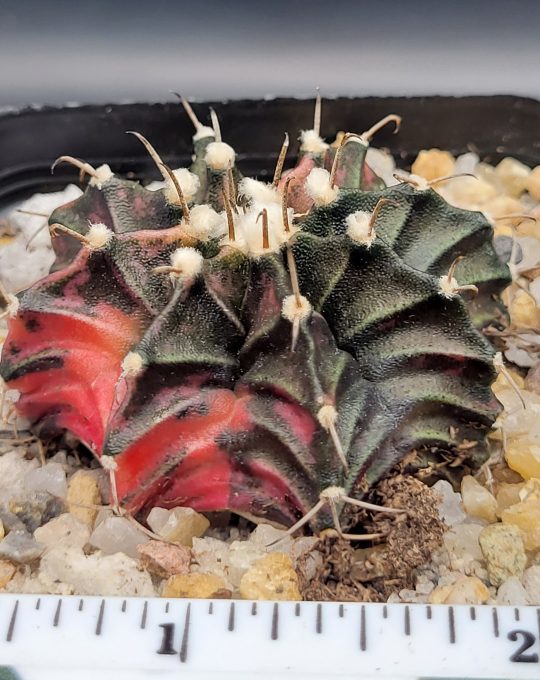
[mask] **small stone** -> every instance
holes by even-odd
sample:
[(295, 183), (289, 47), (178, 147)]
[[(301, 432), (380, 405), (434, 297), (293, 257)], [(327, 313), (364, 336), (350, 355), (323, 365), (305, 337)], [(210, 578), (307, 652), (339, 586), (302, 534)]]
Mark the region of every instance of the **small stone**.
[(294, 569), (290, 558), (286, 554), (274, 552), (255, 562), (242, 577), (240, 584), (240, 595), (242, 599), (265, 600), (301, 600), (297, 575)]
[(195, 563), (191, 568), (191, 572), (206, 573), (212, 573), (219, 576), (226, 584), (226, 587), (232, 589), (234, 588), (230, 578), (229, 551), (229, 544), (221, 540), (209, 537), (193, 539), (192, 556)]
[(527, 498), (527, 499), (508, 508), (501, 513), (501, 519), (508, 528), (514, 526), (516, 531), (521, 530), (526, 550), (534, 551), (540, 548), (540, 501), (533, 498)]
[(466, 518), (466, 514), (463, 509), (461, 494), (454, 492), (450, 483), (444, 480), (439, 480), (434, 484), (432, 488), (441, 498), (438, 509), (440, 517), (446, 525), (450, 527), (456, 524), (462, 523)]
[(24, 525), (28, 531), (32, 533), (39, 527), (60, 514), (64, 511), (64, 505), (63, 500), (52, 496), (48, 492), (40, 491), (35, 492), (26, 492), (26, 495), (20, 497), (12, 498), (9, 503), (8, 510), (15, 515)]
[[(495, 230), (496, 235), (505, 235), (512, 236), (513, 233), (512, 228), (516, 224), (516, 219), (498, 219), (514, 214), (521, 214), (523, 210), (521, 203), (517, 199), (507, 196), (499, 195), (486, 203), (483, 209), (490, 219), (497, 220)], [(505, 228), (504, 232), (502, 228)]]
[(141, 566), (148, 571), (162, 578), (167, 578), (172, 575), (185, 574), (189, 572), (191, 557), (191, 550), (185, 546), (181, 545), (175, 545), (159, 541), (151, 540), (146, 543), (138, 546)]
[(435, 148), (427, 150), (421, 150), (411, 167), (411, 173), (424, 177), (427, 181), (453, 174), (455, 161), (453, 155), (446, 151)]
[(540, 565), (534, 565), (525, 570), (522, 581), (526, 591), (529, 602), (532, 605), (540, 605)]
[(540, 166), (536, 166), (530, 173), (527, 178), (526, 183), (526, 189), (529, 193), (536, 201), (540, 201)]
[(24, 480), (24, 485), (27, 490), (38, 492), (46, 492), (52, 495), (63, 499), (67, 493), (67, 489), (66, 474), (62, 466), (58, 463), (48, 463), (45, 465), (32, 470), (25, 475)]
[(496, 604), (506, 606), (524, 606), (530, 604), (527, 593), (525, 588), (517, 577), (514, 576), (507, 579), (499, 588), (497, 593)]
[(165, 510), (162, 508), (153, 508), (146, 521), (154, 533), (158, 535), (166, 541), (175, 542), (191, 547), (193, 543), (193, 538), (197, 538), (203, 535), (210, 525), (208, 519), (203, 515), (188, 507), (178, 507), (171, 510)]
[(70, 478), (68, 486), (67, 497), (69, 512), (90, 527), (93, 527), (97, 512), (97, 509), (89, 506), (95, 506), (101, 504), (101, 496), (98, 483), (95, 474), (85, 470), (78, 471)]
[(444, 602), (446, 604), (483, 604), (490, 598), (490, 592), (481, 580), (475, 576), (464, 576), (453, 585)]
[(474, 523), (463, 523), (465, 524), (454, 525), (443, 537), (444, 544), (449, 554), (451, 568), (468, 574), (474, 561), (483, 561), (483, 555), (479, 543), (479, 536), (484, 527), (482, 525)]
[(4, 525), (1, 519), (0, 520), (0, 540), (2, 540), (5, 536), (5, 532)]
[(229, 577), (235, 588), (238, 588), (243, 576), (252, 565), (256, 561), (264, 557), (267, 553), (264, 547), (251, 541), (234, 541), (230, 546), (228, 555), (229, 573)]
[(130, 596), (151, 597), (156, 594), (149, 574), (138, 569), (137, 562), (123, 553), (117, 553), (112, 555), (92, 554), (87, 556), (78, 549), (59, 547), (45, 553), (40, 563), (40, 578), (46, 583), (53, 585), (59, 582), (69, 584), (77, 594), (84, 595), (115, 596), (126, 597)]
[(34, 531), (34, 536), (38, 543), (48, 549), (56, 548), (60, 546), (80, 548), (81, 549), (87, 544), (90, 538), (90, 530), (86, 524), (69, 513), (65, 513), (43, 525)]
[(446, 183), (436, 186), (437, 190), (444, 196), (449, 203), (457, 207), (468, 209), (480, 209), (497, 195), (497, 191), (494, 186), (482, 180), (471, 177), (457, 177)]
[(473, 477), (468, 474), (462, 478), (461, 491), (463, 505), (468, 515), (486, 520), (491, 523), (497, 520), (496, 514), (497, 502), (494, 496)]
[(479, 539), (480, 545), (486, 561), (489, 579), (492, 585), (498, 587), (511, 576), (522, 577), (527, 561), (523, 539), (520, 531), (516, 526), (501, 524), (493, 524), (484, 528), (480, 534)]
[(540, 323), (540, 311), (537, 307), (535, 301), (532, 296), (525, 291), (520, 289), (514, 295), (510, 307), (510, 315), (513, 323), (520, 328), (536, 328)]
[(0, 560), (0, 589), (3, 589), (11, 580), (15, 574), (16, 568), (11, 562), (1, 559)]
[(497, 504), (497, 515), (500, 517), (503, 511), (511, 506), (520, 502), (520, 491), (524, 488), (524, 483), (500, 483), (497, 488), (496, 498)]
[(444, 604), (452, 591), (454, 585), (442, 585), (436, 587), (430, 594), (427, 601), (431, 604)]
[(11, 531), (0, 543), (0, 558), (4, 558), (17, 563), (30, 563), (39, 558), (43, 551), (43, 549), (37, 542), (31, 534), (23, 530)]
[(495, 169), (496, 176), (503, 186), (507, 194), (514, 197), (518, 197), (526, 190), (527, 182), (530, 172), (530, 168), (516, 159), (510, 157), (506, 157), (499, 162)]
[[(540, 478), (540, 443), (535, 443), (530, 439), (524, 436), (511, 437), (511, 436), (507, 438), (505, 450), (505, 458), (510, 468), (516, 471), (525, 479), (536, 478)], [(538, 416), (538, 413), (533, 414)]]
[[(531, 368), (527, 374), (525, 381), (525, 385), (528, 390), (540, 396), (540, 363), (538, 363)], [(540, 305), (540, 295), (536, 305)], [(540, 282), (540, 278), (536, 280)]]
[(6, 505), (11, 499), (25, 494), (25, 489), (23, 483), (25, 476), (32, 470), (39, 466), (38, 461), (34, 459), (26, 460), (24, 456), (24, 451), (20, 449), (7, 452), (0, 456), (0, 500)]
[(107, 554), (123, 553), (133, 558), (138, 558), (138, 546), (147, 542), (150, 538), (130, 522), (127, 518), (114, 516), (107, 519), (95, 528), (90, 537), (90, 544)]
[(161, 596), (165, 598), (189, 598), (202, 599), (216, 597), (216, 596), (223, 597), (227, 591), (230, 597), (231, 593), (228, 590), (224, 581), (216, 575), (199, 573), (192, 573), (188, 574), (180, 574), (172, 576), (164, 584)]

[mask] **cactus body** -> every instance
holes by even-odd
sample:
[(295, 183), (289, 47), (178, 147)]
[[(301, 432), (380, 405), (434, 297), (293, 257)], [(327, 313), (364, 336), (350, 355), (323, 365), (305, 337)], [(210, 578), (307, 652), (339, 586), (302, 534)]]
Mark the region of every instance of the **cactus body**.
[[(394, 464), (413, 450), (450, 451), (465, 439), (477, 445), (470, 449), (471, 465), (484, 460), (484, 436), (499, 411), (489, 387), (493, 378), (492, 350), (480, 329), (501, 315), (497, 295), (508, 282), (508, 271), (493, 252), (491, 227), (480, 214), (453, 208), (431, 189), (420, 190), (404, 184), (386, 189), (365, 164), (365, 142), (344, 145), (327, 198), (322, 204), (309, 187), (312, 168), (331, 168), (336, 148), (302, 152), (293, 180), (282, 179), (278, 187), (243, 184), (236, 170), (209, 168), (204, 156), (214, 139), (209, 134), (197, 140), (193, 171), (199, 182), (189, 215), (163, 191), (151, 192), (134, 183), (114, 177), (88, 187), (82, 198), (54, 212), (50, 220), (86, 234), (89, 222), (105, 224), (113, 233), (103, 246), (81, 245), (67, 235), (57, 238), (58, 270), (28, 290), (10, 327), (0, 369), (9, 386), (22, 392), (18, 407), (42, 433), (70, 430), (98, 456), (115, 456), (119, 497), (128, 510), (185, 505), (204, 511), (228, 509), (291, 525), (317, 502), (320, 492), (334, 486), (359, 499)], [(458, 255), (467, 255), (454, 270), (459, 285), (477, 285), (479, 296), (467, 305), (456, 292), (445, 293), (441, 283)], [(363, 241), (353, 227), (372, 215), (382, 197), (371, 237)], [(313, 529), (331, 525), (332, 519), (325, 510), (312, 521)], [(280, 204), (287, 185), (289, 210), (286, 225)], [(199, 204), (209, 204), (215, 211), (197, 212)], [(293, 289), (295, 263), (300, 291)], [(304, 312), (299, 311), (299, 292), (305, 301)], [(295, 219), (291, 209), (308, 214)]]

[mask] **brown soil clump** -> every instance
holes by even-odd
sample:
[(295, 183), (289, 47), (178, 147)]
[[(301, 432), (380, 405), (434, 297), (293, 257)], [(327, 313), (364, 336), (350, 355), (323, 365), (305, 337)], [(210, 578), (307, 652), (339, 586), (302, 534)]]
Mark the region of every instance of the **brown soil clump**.
[(301, 592), (304, 600), (335, 601), (386, 601), (391, 594), (405, 588), (414, 588), (415, 569), (428, 562), (432, 553), (441, 545), (445, 524), (439, 519), (436, 494), (416, 478), (399, 474), (381, 481), (370, 496), (370, 501), (390, 507), (403, 508), (407, 513), (391, 516), (380, 513), (374, 514), (361, 511), (350, 517), (350, 522), (359, 522), (367, 533), (383, 533), (386, 537), (383, 543), (369, 547), (360, 547), (361, 543), (351, 543), (329, 534), (322, 539), (318, 548), (324, 561), (314, 578), (307, 579), (301, 563), (299, 567)]

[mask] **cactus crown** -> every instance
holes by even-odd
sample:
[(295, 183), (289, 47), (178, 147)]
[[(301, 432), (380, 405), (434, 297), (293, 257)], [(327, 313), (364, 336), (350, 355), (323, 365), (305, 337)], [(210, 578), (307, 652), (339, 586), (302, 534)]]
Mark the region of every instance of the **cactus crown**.
[[(163, 188), (153, 191), (113, 175), (107, 167), (79, 166), (92, 177), (82, 197), (52, 213), (50, 223), (56, 230), (57, 270), (27, 291), (11, 324), (0, 369), (8, 384), (22, 392), (18, 407), (42, 432), (71, 431), (98, 456), (115, 456), (117, 489), (124, 506), (134, 511), (153, 505), (189, 505), (202, 511), (228, 509), (291, 525), (317, 503), (322, 512), (310, 519), (316, 529), (333, 523), (342, 497), (360, 498), (391, 466), (415, 449), (426, 466), (468, 439), (471, 464), (484, 460), (484, 435), (498, 412), (491, 390), (493, 352), (480, 330), (501, 315), (496, 297), (509, 278), (492, 247), (492, 229), (481, 214), (450, 207), (431, 187), (402, 183), (387, 189), (365, 163), (366, 150), (377, 126), (362, 135), (342, 135), (330, 146), (319, 137), (320, 106), (312, 129), (302, 132), (299, 160), (293, 170), (281, 173), (289, 139), (287, 135), (272, 184), (239, 176), (233, 149), (223, 141), (214, 115), (213, 127), (203, 126), (186, 103), (195, 128), (192, 168), (170, 170), (147, 140), (138, 134), (163, 174)], [(460, 296), (478, 290), (478, 296), (467, 304)], [(381, 123), (400, 121), (393, 115)]]

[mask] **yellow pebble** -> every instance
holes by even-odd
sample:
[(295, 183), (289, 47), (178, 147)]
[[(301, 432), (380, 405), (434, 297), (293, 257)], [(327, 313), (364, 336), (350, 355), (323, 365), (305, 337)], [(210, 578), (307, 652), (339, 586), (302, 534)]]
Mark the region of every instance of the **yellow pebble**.
[(298, 577), (289, 556), (283, 553), (273, 552), (254, 562), (243, 576), (240, 582), (240, 595), (243, 599), (256, 600), (302, 600), (298, 585)]
[(508, 195), (518, 197), (525, 191), (528, 177), (530, 173), (530, 168), (516, 159), (510, 157), (506, 157), (499, 162), (495, 169), (495, 173), (503, 186)]
[(13, 577), (16, 571), (16, 567), (10, 562), (6, 560), (0, 560), (0, 589), (3, 589), (9, 582)]
[(203, 573), (191, 573), (171, 576), (164, 584), (161, 596), (167, 598), (190, 598), (201, 599), (210, 598), (217, 595), (223, 597), (224, 593), (230, 594), (224, 581), (216, 575)]
[(420, 151), (411, 168), (412, 173), (423, 177), (428, 181), (452, 174), (455, 163), (453, 156), (448, 151), (444, 151), (434, 148)]
[(540, 201), (540, 165), (534, 168), (530, 173), (527, 179), (526, 188), (529, 193), (534, 200)]
[(513, 505), (520, 502), (520, 490), (524, 487), (524, 483), (502, 483), (498, 485), (496, 494), (497, 506), (497, 514), (499, 518), (504, 510)]
[(511, 506), (501, 513), (501, 519), (506, 524), (517, 526), (522, 531), (524, 543), (526, 549), (532, 551), (536, 550), (540, 548), (540, 500), (536, 500), (531, 498)]
[(495, 522), (497, 519), (496, 515), (497, 503), (495, 497), (472, 476), (467, 475), (462, 478), (461, 488), (462, 500), (466, 513), (471, 516), (480, 518), (490, 522)]
[(67, 500), (69, 512), (74, 516), (89, 526), (93, 526), (97, 513), (97, 509), (90, 507), (101, 504), (101, 496), (96, 476), (91, 472), (84, 470), (79, 470), (70, 479), (68, 485)]
[(520, 328), (534, 328), (540, 325), (540, 310), (536, 305), (534, 298), (530, 294), (523, 290), (518, 290), (513, 297), (510, 308), (510, 316), (513, 323)]
[(525, 479), (536, 478), (540, 478), (540, 445), (532, 443), (528, 437), (525, 435), (523, 436), (508, 437), (506, 442), (505, 453), (505, 457), (509, 467), (519, 473)]

